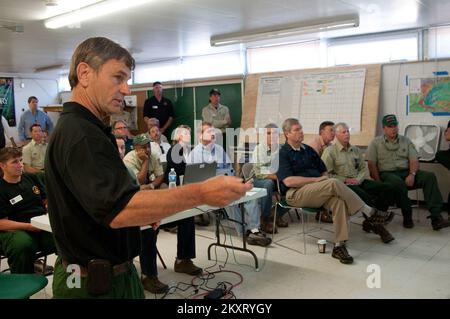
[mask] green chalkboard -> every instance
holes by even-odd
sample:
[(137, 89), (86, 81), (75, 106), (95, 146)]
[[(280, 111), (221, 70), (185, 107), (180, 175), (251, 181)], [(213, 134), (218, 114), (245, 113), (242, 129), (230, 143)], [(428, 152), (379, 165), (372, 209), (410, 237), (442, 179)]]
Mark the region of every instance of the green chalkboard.
[(232, 122), (231, 127), (233, 128), (237, 128), (241, 126), (242, 108), (242, 94), (241, 83), (235, 83), (231, 84), (223, 84), (217, 85), (199, 86), (195, 87), (196, 109), (196, 119), (202, 120), (202, 109), (209, 104), (209, 93), (211, 89), (216, 88), (221, 92), (221, 96), (220, 103), (228, 107), (229, 109)]
[[(241, 127), (242, 107), (242, 96), (241, 83), (234, 83), (232, 84), (226, 84), (177, 88), (165, 88), (163, 92), (164, 96), (172, 101), (174, 108), (175, 118), (171, 126), (165, 134), (168, 139), (170, 139), (172, 132), (177, 126), (182, 124), (191, 126), (192, 132), (192, 142), (194, 142), (195, 129), (194, 124), (195, 119), (202, 120), (202, 109), (208, 104), (209, 92), (212, 88), (216, 88), (220, 90), (221, 94), (221, 104), (225, 105), (229, 108), (232, 121), (231, 127), (236, 128)], [(147, 92), (147, 97), (152, 97), (152, 89)], [(194, 89), (195, 91), (195, 100), (194, 97)]]

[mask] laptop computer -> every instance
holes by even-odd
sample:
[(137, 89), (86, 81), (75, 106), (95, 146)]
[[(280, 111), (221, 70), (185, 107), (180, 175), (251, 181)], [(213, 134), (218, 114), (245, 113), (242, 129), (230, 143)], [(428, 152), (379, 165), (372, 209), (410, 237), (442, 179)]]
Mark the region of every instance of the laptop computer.
[(187, 164), (185, 170), (183, 184), (187, 184), (200, 182), (213, 177), (216, 176), (216, 171), (217, 165), (216, 161), (211, 163), (205, 163)]

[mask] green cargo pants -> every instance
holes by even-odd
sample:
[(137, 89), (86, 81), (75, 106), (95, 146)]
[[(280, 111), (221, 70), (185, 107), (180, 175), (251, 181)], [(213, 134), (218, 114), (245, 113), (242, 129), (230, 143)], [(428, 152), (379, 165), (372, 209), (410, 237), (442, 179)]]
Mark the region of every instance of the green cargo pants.
[(387, 211), (388, 207), (395, 202), (396, 192), (395, 188), (389, 184), (383, 182), (365, 179), (362, 183), (358, 185), (347, 185), (351, 189), (368, 205), (382, 211)]
[(66, 272), (62, 264), (61, 258), (59, 256), (55, 263), (53, 282), (53, 297), (60, 299), (85, 299), (89, 298), (110, 299), (144, 299), (145, 297), (143, 288), (134, 265), (126, 272), (117, 276), (114, 276), (112, 280), (111, 290), (107, 293), (103, 295), (97, 296), (90, 295), (87, 290), (87, 278), (79, 278), (79, 286), (73, 274)]
[(43, 231), (39, 232), (30, 232), (19, 230), (17, 231), (5, 231), (0, 232), (0, 249), (7, 258), (11, 273), (34, 273), (34, 262), (36, 259), (36, 253), (40, 251), (44, 253), (49, 254), (56, 252), (54, 241), (51, 233)]
[[(440, 215), (442, 207), (442, 197), (440, 192), (435, 174), (431, 172), (418, 170), (416, 175), (414, 184), (411, 189), (422, 188), (426, 205), (432, 216), (436, 216)], [(408, 196), (408, 188), (405, 183), (405, 179), (409, 174), (409, 170), (400, 170), (402, 171), (382, 172), (380, 174), (381, 181), (391, 184), (397, 191), (397, 195), (398, 197), (396, 201), (397, 206), (401, 209), (404, 216), (411, 215), (412, 210), (411, 206), (411, 202)]]

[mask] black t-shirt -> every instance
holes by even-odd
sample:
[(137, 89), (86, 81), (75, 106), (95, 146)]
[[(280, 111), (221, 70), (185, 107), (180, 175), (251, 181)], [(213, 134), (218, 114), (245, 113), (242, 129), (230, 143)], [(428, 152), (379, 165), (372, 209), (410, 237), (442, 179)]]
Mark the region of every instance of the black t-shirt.
[(153, 96), (146, 100), (144, 104), (144, 108), (143, 115), (144, 117), (153, 118), (157, 118), (160, 123), (160, 127), (164, 126), (170, 117), (175, 117), (173, 107), (171, 101), (163, 96), (159, 103), (155, 96)]
[(70, 102), (63, 105), (63, 110), (48, 145), (45, 163), (45, 175), (48, 198), (48, 209), (51, 226), (59, 253), (67, 262), (80, 264), (86, 266), (91, 259), (97, 258), (109, 260), (113, 264), (118, 264), (131, 259), (138, 255), (140, 250), (140, 227), (132, 227), (116, 229), (110, 228), (109, 224), (128, 203), (139, 188), (132, 180), (119, 155), (114, 137), (108, 128), (87, 109), (78, 103)]
[(169, 184), (168, 179), (168, 175), (172, 167), (175, 171), (177, 175), (177, 185), (180, 185), (180, 176), (185, 174), (186, 163), (184, 159), (183, 153), (183, 149), (181, 145), (182, 144), (177, 143), (170, 148), (167, 153), (167, 162), (166, 169), (164, 175), (164, 180), (166, 184)]
[(0, 219), (7, 218), (12, 221), (29, 223), (31, 218), (37, 216), (42, 215), (46, 213), (45, 209), (43, 205), (43, 201), (46, 197), (45, 191), (43, 186), (37, 177), (33, 174), (23, 173), (20, 183), (10, 183), (1, 178), (0, 181)]

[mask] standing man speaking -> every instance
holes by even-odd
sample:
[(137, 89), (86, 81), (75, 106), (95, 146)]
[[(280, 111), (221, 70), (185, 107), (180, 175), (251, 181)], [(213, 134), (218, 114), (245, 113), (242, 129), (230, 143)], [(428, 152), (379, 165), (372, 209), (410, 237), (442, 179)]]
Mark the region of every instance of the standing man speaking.
[[(87, 39), (77, 47), (72, 57), (69, 76), (72, 93), (71, 101), (64, 104), (62, 113), (49, 143), (45, 167), (48, 196), (50, 221), (58, 252), (53, 282), (53, 294), (55, 298), (144, 298), (143, 289), (132, 261), (140, 252), (140, 226), (152, 224), (155, 228), (161, 219), (181, 211), (203, 204), (219, 207), (223, 207), (243, 196), (253, 186), (235, 177), (217, 177), (204, 182), (166, 190), (140, 191), (138, 186), (132, 180), (118, 153), (115, 138), (101, 121), (108, 116), (119, 112), (125, 96), (131, 92), (127, 82), (136, 63), (127, 50), (107, 38), (97, 37)], [(77, 280), (70, 281), (75, 276), (80, 277), (77, 285)]]

